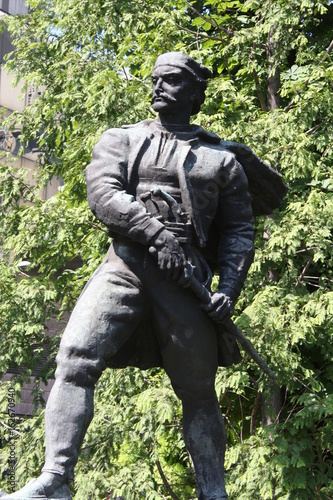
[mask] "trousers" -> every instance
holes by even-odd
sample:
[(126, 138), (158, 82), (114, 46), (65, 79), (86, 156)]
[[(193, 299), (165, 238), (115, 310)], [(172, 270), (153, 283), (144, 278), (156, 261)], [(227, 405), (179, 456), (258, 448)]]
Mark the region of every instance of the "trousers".
[(112, 360), (136, 332), (140, 324), (150, 324), (159, 347), (164, 368), (170, 379), (173, 387), (183, 406), (183, 422), (185, 443), (192, 458), (198, 484), (198, 499), (215, 499), (226, 498), (223, 469), (225, 445), (225, 429), (214, 386), (218, 362), (216, 332), (213, 322), (200, 307), (198, 300), (190, 290), (180, 287), (177, 283), (160, 271), (154, 258), (142, 244), (114, 240), (104, 261), (94, 274), (83, 291), (74, 309), (62, 338), (57, 359), (56, 379), (47, 404), (45, 420), (46, 442), (45, 464), (43, 470), (63, 475), (69, 480), (73, 479), (75, 466), (85, 433), (93, 416), (94, 387), (105, 368), (113, 365)]

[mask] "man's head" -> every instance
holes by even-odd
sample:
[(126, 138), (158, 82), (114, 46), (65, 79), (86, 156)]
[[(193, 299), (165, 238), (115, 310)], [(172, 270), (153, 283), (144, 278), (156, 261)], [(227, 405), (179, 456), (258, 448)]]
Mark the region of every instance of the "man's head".
[(191, 115), (198, 113), (205, 98), (205, 91), (207, 87), (206, 80), (212, 76), (210, 70), (187, 55), (180, 52), (172, 52), (163, 54), (159, 56), (155, 64), (152, 76), (153, 86), (153, 97), (152, 101), (154, 110), (163, 115), (168, 113), (172, 115), (178, 114), (182, 111)]

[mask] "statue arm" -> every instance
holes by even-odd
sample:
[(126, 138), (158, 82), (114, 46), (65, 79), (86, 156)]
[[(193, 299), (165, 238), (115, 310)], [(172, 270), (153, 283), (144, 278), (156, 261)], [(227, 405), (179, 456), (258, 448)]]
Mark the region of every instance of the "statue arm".
[(220, 277), (218, 291), (229, 297), (233, 303), (237, 300), (254, 257), (254, 237), (253, 218), (250, 195), (248, 189), (248, 181), (241, 165), (238, 163), (233, 155), (228, 155), (224, 167), (228, 173), (228, 183), (220, 192), (219, 208), (218, 213), (218, 224), (220, 228), (221, 234), (218, 252), (218, 257), (219, 273)]
[(112, 129), (105, 132), (93, 150), (92, 161), (86, 170), (87, 190), (89, 205), (95, 216), (108, 227), (111, 233), (128, 237), (134, 240), (147, 245), (161, 233), (164, 228), (163, 224), (151, 216), (147, 211), (128, 191), (128, 174), (127, 170), (128, 162), (129, 142), (128, 131), (123, 129)]

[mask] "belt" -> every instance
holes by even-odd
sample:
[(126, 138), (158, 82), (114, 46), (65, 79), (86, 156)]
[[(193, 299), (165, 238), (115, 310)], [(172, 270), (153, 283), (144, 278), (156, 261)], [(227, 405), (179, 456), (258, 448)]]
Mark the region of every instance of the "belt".
[(191, 223), (172, 222), (166, 221), (162, 221), (166, 229), (172, 233), (180, 244), (192, 244), (193, 240), (193, 228)]

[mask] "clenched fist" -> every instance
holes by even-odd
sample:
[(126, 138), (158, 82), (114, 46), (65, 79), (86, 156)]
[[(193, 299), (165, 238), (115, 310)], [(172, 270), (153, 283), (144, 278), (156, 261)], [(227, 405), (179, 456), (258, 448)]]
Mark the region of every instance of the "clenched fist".
[(158, 265), (159, 269), (163, 271), (174, 280), (180, 279), (184, 273), (187, 264), (186, 257), (182, 248), (171, 232), (164, 228), (150, 243), (152, 243), (148, 251), (157, 258)]
[(233, 301), (228, 296), (223, 293), (216, 293), (212, 294), (210, 302), (206, 305), (202, 306), (204, 310), (208, 312), (209, 316), (216, 322), (222, 322), (227, 319), (228, 319), (232, 316), (234, 308), (233, 307)]

